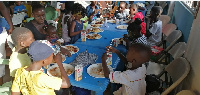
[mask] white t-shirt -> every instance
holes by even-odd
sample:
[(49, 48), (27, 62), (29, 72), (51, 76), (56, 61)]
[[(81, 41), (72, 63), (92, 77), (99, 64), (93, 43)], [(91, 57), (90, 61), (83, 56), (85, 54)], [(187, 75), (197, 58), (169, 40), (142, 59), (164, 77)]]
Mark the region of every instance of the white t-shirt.
[(122, 95), (145, 95), (146, 91), (146, 83), (145, 79), (146, 75), (146, 68), (144, 64), (143, 63), (142, 67), (140, 67), (134, 70), (127, 70), (122, 72), (120, 71), (110, 72), (109, 76), (110, 80), (110, 82), (117, 83), (123, 84), (122, 85)]
[(151, 28), (149, 30), (151, 34), (152, 32), (152, 34), (147, 41), (148, 41), (148, 44), (152, 46), (156, 45), (156, 43), (160, 42), (162, 37), (162, 21), (160, 20), (156, 21), (158, 22), (153, 23)]

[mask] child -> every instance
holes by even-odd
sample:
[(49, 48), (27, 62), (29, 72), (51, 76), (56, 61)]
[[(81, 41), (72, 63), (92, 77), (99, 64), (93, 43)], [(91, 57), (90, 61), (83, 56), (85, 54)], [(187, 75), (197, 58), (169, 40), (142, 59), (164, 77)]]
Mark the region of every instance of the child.
[(118, 9), (119, 10), (115, 12), (114, 16), (118, 19), (126, 19), (129, 14), (128, 11), (124, 10), (126, 9), (126, 3), (122, 1), (123, 2), (120, 2)]
[(31, 64), (31, 60), (28, 56), (27, 53), (27, 49), (33, 41), (35, 41), (34, 37), (32, 33), (29, 29), (23, 27), (19, 27), (19, 28), (14, 29), (11, 36), (13, 41), (15, 45), (15, 46), (12, 51), (14, 52), (11, 54), (9, 62), (10, 76), (14, 78), (15, 76), (15, 72), (16, 74), (17, 69), (22, 67), (29, 66)]
[(56, 33), (56, 27), (55, 27), (50, 24), (49, 26), (48, 24), (46, 31), (47, 29), (47, 33), (46, 40), (47, 40), (52, 43), (56, 43), (56, 42), (59, 38), (57, 34)]
[(135, 18), (140, 18), (142, 21), (141, 26), (142, 30), (141, 28), (141, 33), (145, 35), (146, 33), (146, 23), (143, 22), (143, 17), (144, 19), (142, 12), (138, 12), (138, 5), (134, 4), (131, 4), (130, 9), (129, 7), (130, 11), (129, 10), (131, 19), (129, 22), (130, 23), (134, 22)]
[(149, 45), (154, 46), (159, 42), (161, 41), (162, 33), (162, 22), (163, 21), (159, 20), (159, 18), (162, 12), (162, 8), (159, 6), (156, 6), (152, 7), (151, 11), (150, 16), (145, 18), (147, 26), (146, 24), (146, 28), (147, 32), (146, 36), (148, 37), (147, 41)]
[(22, 12), (26, 12), (27, 11), (24, 5), (21, 4), (21, 1), (17, 1), (15, 2), (16, 6), (14, 8), (14, 13)]
[(128, 33), (128, 35), (125, 35), (124, 38), (125, 39), (127, 48), (129, 47), (131, 43), (138, 43), (147, 44), (147, 40), (144, 34), (142, 34), (141, 30), (141, 26), (142, 20), (139, 19), (141, 18), (136, 18), (135, 21), (130, 24), (127, 29)]
[(84, 31), (83, 28), (83, 21), (79, 20), (83, 17), (84, 12), (84, 8), (81, 4), (75, 3), (77, 4), (74, 4), (72, 11), (72, 13), (75, 18), (72, 22), (70, 30), (70, 35), (71, 39), (70, 43), (73, 44), (81, 37), (81, 32)]
[[(42, 43), (38, 41), (34, 41), (30, 46), (28, 52), (28, 54), (32, 61), (31, 65), (18, 69), (15, 75), (15, 79), (13, 83), (11, 91), (12, 95), (20, 95), (20, 92), (24, 95), (32, 94), (37, 95), (55, 95), (54, 89), (57, 90), (58, 90), (61, 88), (69, 88), (70, 86), (70, 82), (66, 72), (65, 71), (63, 67), (62, 63), (58, 63), (58, 65), (60, 69), (62, 77), (62, 79), (55, 77), (51, 77), (39, 70), (44, 66), (48, 65), (52, 62), (53, 56), (53, 52), (54, 52), (51, 47), (50, 47), (46, 44)], [(58, 57), (58, 54), (57, 56), (54, 57)]]
[(120, 58), (125, 64), (127, 68), (127, 70), (123, 71), (124, 72), (118, 71), (110, 72), (107, 66), (106, 60), (107, 56), (107, 55), (105, 52), (102, 56), (102, 65), (105, 77), (110, 79), (110, 81), (114, 83), (118, 83), (122, 84), (122, 90), (120, 94), (118, 95), (145, 95), (146, 89), (146, 83), (145, 79), (146, 75), (146, 68), (144, 64), (142, 63), (148, 62), (150, 58), (151, 52), (151, 51), (150, 47), (144, 45), (144, 44), (137, 43), (130, 46), (128, 51), (126, 57), (121, 54), (117, 49), (108, 46), (107, 49), (112, 52), (117, 54)]
[(62, 37), (65, 42), (64, 41), (64, 45), (66, 45), (70, 43), (71, 37), (70, 39), (69, 34), (70, 28), (69, 30), (70, 27), (69, 26), (71, 25), (73, 18), (72, 13), (71, 13), (73, 5), (74, 5), (74, 1), (67, 1), (67, 3), (65, 3), (65, 13), (63, 14), (62, 23)]

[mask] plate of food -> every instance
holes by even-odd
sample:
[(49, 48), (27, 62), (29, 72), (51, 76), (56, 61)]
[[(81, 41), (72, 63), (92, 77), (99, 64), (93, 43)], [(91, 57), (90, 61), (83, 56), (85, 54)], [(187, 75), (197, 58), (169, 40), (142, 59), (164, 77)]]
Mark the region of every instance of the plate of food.
[(95, 24), (99, 25), (97, 24), (102, 25), (103, 25), (103, 21), (101, 20), (99, 21), (95, 21)]
[(92, 24), (91, 27), (99, 28), (103, 25), (100, 24)]
[(64, 45), (66, 46), (61, 46), (64, 48), (70, 51), (71, 54), (74, 54), (78, 52), (79, 50), (80, 49), (76, 46), (70, 45)]
[(103, 32), (103, 30), (99, 28), (91, 28), (93, 29), (89, 32), (100, 33), (98, 32)]
[[(96, 63), (98, 64), (93, 64), (88, 67), (87, 69), (87, 73), (91, 76), (97, 78), (105, 78), (102, 66), (102, 63)], [(109, 65), (107, 65), (110, 71), (113, 71), (112, 67)]]
[[(62, 61), (63, 63), (66, 59), (66, 56), (62, 54), (61, 53)], [(56, 63), (54, 60), (51, 62)]]
[(87, 33), (86, 38), (91, 39), (100, 39), (102, 36), (99, 34), (88, 34)]
[(120, 25), (115, 28), (119, 29), (127, 29), (128, 25)]
[[(58, 65), (57, 64), (50, 66), (47, 70), (47, 74), (50, 76), (58, 77), (61, 78), (61, 73)], [(75, 70), (75, 69), (72, 65), (64, 63), (63, 62), (63, 66), (68, 76), (70, 76)]]
[(126, 20), (124, 21), (123, 22), (123, 23), (127, 23), (131, 20)]
[(108, 23), (115, 23), (115, 20), (107, 20)]

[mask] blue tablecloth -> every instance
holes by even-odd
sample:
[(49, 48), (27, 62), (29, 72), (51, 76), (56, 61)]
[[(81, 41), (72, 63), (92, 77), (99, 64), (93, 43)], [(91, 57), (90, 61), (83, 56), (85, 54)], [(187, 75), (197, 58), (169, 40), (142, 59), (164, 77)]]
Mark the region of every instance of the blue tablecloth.
[[(106, 48), (105, 47), (110, 45), (111, 40), (114, 38), (122, 38), (123, 36), (121, 35), (126, 34), (127, 34), (127, 30), (119, 30), (115, 28), (117, 26), (114, 24), (108, 24), (109, 26), (109, 28), (102, 28), (104, 31), (102, 33), (98, 33), (103, 37), (101, 39), (95, 40), (88, 40), (87, 38), (86, 42), (81, 42), (81, 39), (80, 39), (74, 44), (73, 45), (78, 47), (79, 49), (78, 53), (74, 54), (69, 58), (67, 57), (65, 61), (62, 63), (66, 63), (68, 64), (74, 60), (79, 53), (83, 52), (87, 49), (88, 52), (91, 53), (95, 53), (98, 57), (96, 63), (101, 63), (101, 57), (104, 52), (106, 52)], [(80, 87), (86, 89), (95, 91), (95, 94), (98, 95), (103, 95), (103, 93), (106, 89), (108, 84), (109, 84), (109, 79), (107, 78), (95, 78), (91, 76), (87, 73), (87, 69), (89, 66), (89, 65), (83, 68), (83, 79), (79, 81), (76, 81), (75, 78), (75, 73), (74, 73), (71, 75), (69, 77), (71, 85), (78, 87)], [(111, 67), (115, 70), (115, 69), (120, 61), (119, 57), (115, 54), (113, 54), (112, 59), (112, 63)], [(126, 50), (125, 46), (121, 45), (118, 45), (117, 49), (124, 53), (126, 52)]]

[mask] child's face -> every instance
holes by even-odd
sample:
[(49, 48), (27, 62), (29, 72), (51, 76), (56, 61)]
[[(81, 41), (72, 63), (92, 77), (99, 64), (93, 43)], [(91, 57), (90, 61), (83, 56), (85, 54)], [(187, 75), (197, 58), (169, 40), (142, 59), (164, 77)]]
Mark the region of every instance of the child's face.
[(132, 63), (132, 68), (134, 68), (134, 69), (139, 67), (140, 66), (144, 63), (148, 61), (148, 59), (146, 55), (146, 53), (140, 53), (135, 50), (132, 48), (130, 48), (127, 53), (126, 58), (127, 56), (127, 61), (130, 63)]
[(150, 12), (150, 16), (154, 18), (159, 18), (162, 12), (160, 9), (160, 11), (157, 15), (156, 12), (152, 11)]
[[(23, 40), (21, 43), (21, 45), (23, 45), (23, 47), (29, 47), (31, 43), (35, 41), (34, 37), (32, 33), (33, 32), (28, 32), (27, 35), (27, 39)], [(24, 44), (22, 44), (22, 43), (23, 43)]]
[(15, 2), (17, 6), (20, 6), (21, 5), (21, 1), (17, 1)]
[(57, 36), (56, 32), (56, 28), (50, 28), (47, 30), (49, 37), (54, 38), (58, 37)]
[(82, 16), (81, 12), (77, 12), (79, 13), (74, 14), (75, 19), (77, 19), (77, 20), (82, 18)]
[(130, 15), (134, 15), (136, 13), (135, 8), (134, 10), (131, 6), (129, 9), (130, 9), (129, 13)]
[(118, 10), (122, 13), (125, 9), (125, 4), (124, 3), (120, 3), (120, 6), (119, 4)]

